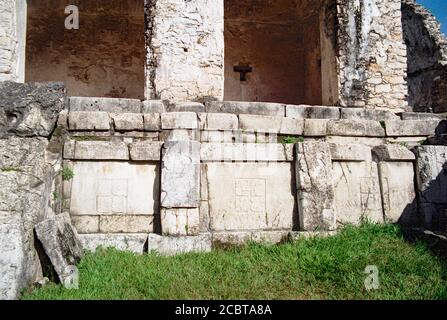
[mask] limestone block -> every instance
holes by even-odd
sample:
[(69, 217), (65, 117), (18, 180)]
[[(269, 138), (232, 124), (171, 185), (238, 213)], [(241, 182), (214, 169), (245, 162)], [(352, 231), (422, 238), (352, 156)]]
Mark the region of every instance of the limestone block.
[(68, 110), (62, 110), (59, 114), (57, 120), (57, 127), (62, 128), (68, 130)]
[(161, 254), (170, 256), (173, 255), (183, 254), (193, 252), (210, 252), (212, 248), (211, 233), (202, 233), (197, 236), (186, 236), (176, 237), (162, 236), (155, 234), (149, 234), (148, 241), (148, 253), (154, 251)]
[[(235, 139), (235, 131), (231, 131), (227, 130), (229, 131), (205, 131), (201, 132), (201, 142), (220, 143), (231, 143), (236, 140)], [(256, 139), (256, 137), (253, 138)]]
[(162, 132), (161, 136), (163, 141), (198, 141), (198, 137), (200, 136), (200, 132), (196, 130), (176, 129), (168, 131), (166, 130)]
[(198, 208), (200, 199), (200, 143), (193, 141), (166, 141), (162, 150), (162, 166), (161, 189), (161, 203), (164, 208)]
[(145, 114), (149, 114), (156, 113), (160, 114), (166, 112), (166, 109), (164, 104), (163, 101), (159, 100), (144, 100), (142, 104), (142, 113)]
[(207, 103), (207, 113), (220, 113), (243, 114), (247, 114), (262, 115), (284, 117), (285, 115), (285, 105), (276, 103), (254, 102), (247, 102), (225, 101), (224, 102), (218, 101), (212, 101)]
[(293, 231), (289, 233), (290, 240), (295, 241), (299, 241), (303, 239), (318, 238), (325, 238), (337, 235), (337, 231), (316, 231), (312, 232), (306, 231)]
[(414, 172), (413, 163), (409, 162), (379, 162), (380, 181), (382, 188), (382, 196), (386, 222), (396, 223), (399, 222), (404, 224), (412, 222), (414, 220), (416, 212), (416, 196), (414, 184)]
[(203, 165), (206, 172), (208, 191), (210, 223), (211, 230), (216, 231), (261, 230), (267, 229), (271, 230), (292, 229), (295, 199), (292, 189), (292, 168), (290, 163), (208, 163)]
[(169, 113), (162, 113), (161, 116), (162, 130), (178, 129), (198, 129), (198, 121), (197, 114), (192, 112), (173, 112)]
[(111, 216), (109, 215), (101, 215), (99, 222), (99, 228), (101, 233), (148, 233), (153, 232), (153, 224), (154, 216), (150, 216), (116, 215)]
[(358, 144), (337, 144), (331, 143), (330, 146), (332, 161), (372, 161), (372, 155), (371, 148), (367, 146)]
[(160, 161), (161, 157), (161, 151), (163, 142), (144, 141), (138, 141), (133, 143), (129, 145), (130, 155), (130, 160), (135, 161)]
[(147, 131), (160, 131), (161, 129), (161, 117), (159, 113), (145, 113), (144, 115), (143, 113), (144, 123), (144, 130)]
[(240, 114), (239, 117), (239, 126), (241, 130), (256, 131), (284, 134), (297, 135), (302, 135), (304, 128), (304, 121), (300, 119), (294, 119), (290, 118), (269, 116), (252, 115), (248, 115)]
[(397, 144), (388, 144), (379, 146), (373, 148), (373, 152), (377, 158), (381, 161), (414, 161), (415, 157), (414, 153), (404, 146)]
[(202, 143), (200, 147), (201, 161), (208, 161), (262, 161), (266, 162), (271, 161), (291, 161), (289, 157), (287, 156), (284, 145), (272, 143), (263, 144), (247, 143)]
[(205, 112), (205, 108), (204, 104), (197, 102), (175, 102), (173, 106), (169, 109), (169, 111), (178, 112), (192, 112), (196, 113)]
[(70, 112), (85, 111), (101, 111), (115, 113), (141, 113), (141, 101), (136, 99), (110, 98), (81, 97), (69, 97), (69, 108)]
[(213, 248), (226, 248), (229, 246), (241, 246), (251, 241), (252, 239), (252, 232), (248, 231), (240, 231), (238, 232), (214, 232), (212, 238)]
[(98, 130), (106, 131), (110, 130), (110, 118), (108, 113), (104, 112), (70, 112), (68, 116), (69, 130), (73, 131)]
[(69, 213), (64, 213), (43, 221), (37, 224), (35, 227), (36, 234), (52, 264), (62, 283), (70, 279), (72, 268), (74, 266), (78, 263), (83, 256), (82, 245), (79, 239), (76, 231), (71, 224)]
[(385, 121), (386, 132), (387, 136), (391, 137), (408, 136), (427, 136), (434, 135), (437, 128), (440, 122), (439, 120), (410, 120), (402, 121), (404, 120), (393, 121), (387, 120), (389, 121)]
[(434, 229), (439, 228), (440, 217), (447, 208), (447, 146), (420, 146), (416, 148), (416, 160), (417, 185), (419, 201), (421, 208), (421, 212), (424, 217), (426, 227)]
[(385, 137), (385, 132), (380, 123), (381, 122), (369, 120), (332, 120), (328, 122), (327, 131), (328, 135), (338, 136), (367, 137)]
[(133, 215), (153, 215), (157, 213), (159, 204), (158, 198), (159, 182), (159, 167), (154, 164), (137, 164), (122, 162), (86, 162), (73, 162), (73, 170), (74, 176), (72, 180), (71, 205), (70, 211), (71, 215), (116, 215), (120, 214)]
[(143, 122), (143, 118), (142, 114), (138, 113), (115, 113), (111, 115), (114, 125), (114, 127), (116, 131), (142, 131), (144, 128)]
[(393, 120), (400, 120), (400, 118), (395, 114), (389, 111), (385, 110), (376, 109), (356, 108), (341, 108), (341, 119), (347, 119), (370, 120), (376, 121)]
[(195, 236), (199, 234), (200, 230), (200, 223), (199, 210), (198, 208), (188, 209), (184, 208), (172, 209), (164, 209), (164, 207), (161, 211), (161, 216), (162, 234), (166, 236)]
[(129, 160), (129, 152), (127, 144), (123, 142), (119, 141), (76, 141), (74, 155), (74, 159), (81, 160)]
[(217, 113), (209, 113), (207, 114), (206, 115), (206, 122), (204, 128), (206, 130), (212, 131), (213, 130), (217, 131), (220, 130), (233, 130), (238, 129), (238, 118), (237, 116), (233, 114)]
[(387, 143), (386, 139), (382, 138), (366, 137), (357, 137), (337, 136), (328, 136), (327, 138), (326, 136), (326, 141), (330, 143), (343, 144), (360, 144), (368, 146), (372, 148)]
[(71, 216), (71, 218), (73, 225), (79, 234), (99, 233), (99, 216), (77, 216), (73, 215), (75, 216)]
[(333, 162), (333, 181), (335, 193), (335, 205), (337, 213), (337, 223), (342, 225), (349, 224), (359, 224), (364, 220), (368, 220), (374, 222), (383, 223), (384, 220), (382, 207), (378, 169), (377, 164), (372, 162)]
[(307, 137), (319, 137), (326, 136), (327, 134), (327, 125), (329, 121), (330, 120), (324, 119), (305, 119), (304, 130), (304, 136)]
[(287, 105), (286, 110), (286, 116), (289, 117), (301, 119), (340, 119), (340, 108), (336, 107), (315, 106), (301, 105)]
[(134, 253), (141, 254), (144, 252), (144, 247), (147, 241), (147, 233), (141, 234), (80, 234), (79, 237), (83, 247), (86, 250), (94, 252), (100, 247), (105, 248), (114, 248), (118, 250), (125, 251), (129, 251)]
[(296, 155), (295, 166), (297, 193), (298, 206), (300, 225), (301, 230), (307, 231), (324, 230), (334, 230), (336, 227), (335, 221), (336, 217), (334, 198), (334, 192), (332, 176), (332, 165), (331, 154), (329, 144), (322, 142), (304, 142), (297, 144), (295, 149)]
[(76, 141), (72, 140), (68, 140), (64, 143), (63, 152), (63, 157), (66, 159), (73, 159), (75, 156), (75, 147)]
[(431, 113), (413, 112), (403, 112), (401, 115), (402, 120), (435, 120), (440, 121), (444, 118), (440, 115)]

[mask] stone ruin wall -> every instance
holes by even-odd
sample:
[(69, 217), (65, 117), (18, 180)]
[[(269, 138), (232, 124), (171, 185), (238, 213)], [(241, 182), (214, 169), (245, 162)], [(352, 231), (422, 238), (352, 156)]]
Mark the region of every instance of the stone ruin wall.
[(407, 45), (408, 55), (408, 75), (409, 97), (409, 105), (414, 111), (421, 112), (431, 112), (440, 113), (447, 112), (447, 37), (441, 32), (439, 23), (436, 19), (427, 9), (411, 0), (404, 0), (402, 4), (403, 22), (404, 37)]

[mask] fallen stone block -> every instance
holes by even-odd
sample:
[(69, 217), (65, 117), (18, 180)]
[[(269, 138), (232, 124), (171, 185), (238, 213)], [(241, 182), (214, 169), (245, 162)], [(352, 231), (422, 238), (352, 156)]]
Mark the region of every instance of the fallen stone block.
[(64, 213), (38, 223), (35, 227), (36, 234), (52, 264), (61, 282), (65, 283), (71, 279), (72, 275), (72, 267), (76, 265), (83, 256), (82, 245), (79, 239), (76, 231), (71, 224), (69, 213)]
[(115, 113), (141, 113), (141, 108), (142, 104), (140, 100), (134, 99), (114, 98), (80, 97), (69, 97), (69, 108), (70, 112), (85, 111), (101, 111)]
[(168, 255), (168, 256), (188, 253), (195, 252), (210, 252), (212, 248), (211, 233), (202, 233), (197, 236), (190, 236), (174, 237), (162, 236), (155, 234), (149, 234), (148, 239), (148, 253), (154, 251), (163, 255)]
[(81, 242), (84, 249), (89, 251), (94, 252), (99, 248), (114, 248), (118, 250), (124, 251), (128, 251), (139, 254), (143, 254), (145, 250), (145, 245), (147, 242), (147, 232), (142, 234), (80, 234), (79, 237)]
[(388, 120), (385, 121), (386, 135), (389, 137), (415, 136), (430, 136), (435, 134), (437, 128), (441, 121), (435, 120), (402, 120), (394, 121)]
[(379, 121), (363, 120), (332, 120), (328, 122), (327, 129), (327, 135), (339, 136), (362, 137), (385, 137), (385, 131), (381, 125)]
[(161, 157), (161, 151), (163, 144), (163, 142), (142, 141), (138, 141), (129, 145), (130, 155), (130, 160), (135, 161), (160, 161)]
[(84, 131), (88, 130), (95, 131), (95, 130), (106, 131), (110, 130), (111, 126), (110, 125), (110, 118), (108, 112), (96, 112), (70, 112), (68, 116), (69, 131)]
[(340, 108), (336, 107), (315, 106), (301, 105), (286, 105), (286, 117), (289, 117), (301, 119), (340, 119)]
[(261, 115), (274, 116), (285, 117), (285, 105), (277, 103), (253, 102), (246, 102), (226, 101), (222, 102), (218, 101), (212, 101), (207, 103), (206, 111), (209, 113), (228, 113), (240, 115), (241, 114), (248, 114)]

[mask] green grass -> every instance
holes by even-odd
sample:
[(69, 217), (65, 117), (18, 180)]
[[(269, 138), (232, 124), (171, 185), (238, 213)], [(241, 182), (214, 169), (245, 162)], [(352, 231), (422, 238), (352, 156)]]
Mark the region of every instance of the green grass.
[[(316, 238), (272, 246), (251, 244), (246, 246), (225, 251), (219, 250), (209, 253), (186, 254), (174, 257), (163, 257), (153, 253), (141, 256), (109, 249), (100, 250), (95, 253), (90, 253), (79, 263), (80, 277), (80, 286), (78, 290), (68, 290), (56, 285), (51, 285), (24, 294), (23, 299), (447, 299), (447, 265), (445, 261), (432, 255), (425, 246), (408, 244), (403, 238), (398, 227), (367, 224), (358, 228), (348, 227), (333, 238)], [(365, 267), (369, 265), (376, 265), (379, 269), (380, 286), (378, 290), (368, 291), (364, 288)]]

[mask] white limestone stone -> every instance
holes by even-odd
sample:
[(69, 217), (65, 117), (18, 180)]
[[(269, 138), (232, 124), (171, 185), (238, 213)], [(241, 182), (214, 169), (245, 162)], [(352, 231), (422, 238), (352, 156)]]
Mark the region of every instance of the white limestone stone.
[(85, 97), (69, 97), (69, 108), (70, 112), (83, 111), (99, 111), (115, 113), (120, 113), (124, 112), (131, 113), (141, 113), (141, 101), (136, 99), (111, 98)]
[(74, 215), (70, 217), (73, 225), (79, 234), (99, 233), (99, 216), (78, 216)]
[(99, 248), (114, 248), (118, 250), (124, 251), (128, 251), (139, 254), (143, 254), (145, 245), (147, 241), (147, 232), (142, 234), (80, 234), (79, 237), (84, 249), (90, 251), (94, 252)]
[(253, 143), (202, 143), (200, 147), (201, 159), (203, 161), (262, 161), (266, 162), (273, 161), (291, 161), (287, 154), (286, 154), (284, 145), (272, 143), (259, 144)]
[(214, 131), (221, 130), (233, 130), (238, 129), (238, 118), (237, 116), (233, 114), (219, 113), (209, 113), (207, 114), (206, 115), (206, 122), (204, 128), (206, 130), (211, 131), (216, 130)]
[(328, 119), (305, 119), (304, 128), (304, 136), (307, 137), (322, 137), (327, 135), (327, 125), (329, 121)]
[(197, 114), (192, 112), (173, 112), (169, 113), (162, 113), (161, 116), (162, 130), (178, 129), (198, 129), (198, 121)]
[(295, 135), (302, 135), (304, 128), (304, 120), (281, 117), (240, 114), (239, 117), (239, 125), (240, 129), (244, 130), (253, 131), (260, 131), (264, 132), (284, 134)]
[(293, 177), (291, 164), (285, 163), (208, 163), (203, 165), (206, 172), (208, 189), (210, 224), (212, 231), (269, 230), (292, 229), (293, 219), (295, 199), (292, 190), (292, 181)]
[(210, 252), (212, 248), (211, 233), (202, 233), (197, 236), (188, 236), (174, 237), (162, 236), (155, 234), (149, 234), (148, 239), (148, 253), (154, 251), (160, 254), (167, 255), (169, 256), (194, 252)]
[(71, 206), (70, 211), (71, 215), (153, 215), (158, 212), (158, 189), (159, 183), (158, 166), (154, 164), (132, 164), (124, 162), (72, 162), (74, 175), (72, 183), (71, 202)]
[(101, 112), (97, 111), (98, 112), (69, 112), (68, 118), (69, 130), (75, 131), (96, 130), (101, 130), (105, 131), (110, 130), (110, 119), (109, 114), (105, 112)]
[(195, 236), (199, 234), (200, 230), (200, 220), (199, 209), (197, 208), (188, 209), (184, 208), (167, 209), (163, 208), (161, 211), (161, 216), (162, 234), (166, 236)]
[(301, 105), (286, 105), (286, 116), (289, 117), (301, 119), (340, 119), (340, 108), (336, 107), (317, 106)]
[(144, 100), (142, 104), (142, 113), (145, 114), (151, 114), (156, 113), (160, 114), (166, 112), (166, 109), (164, 104), (163, 101), (159, 100)]
[(135, 161), (160, 161), (161, 157), (161, 151), (163, 143), (162, 142), (144, 141), (138, 141), (129, 145), (130, 155), (130, 160)]
[(373, 148), (373, 152), (377, 157), (381, 161), (414, 161), (415, 157), (414, 153), (404, 146), (397, 144), (387, 144), (383, 145)]
[(119, 141), (76, 141), (75, 147), (74, 158), (72, 159), (83, 160), (129, 160), (129, 152), (127, 144), (123, 142)]
[(246, 114), (261, 115), (270, 116), (285, 117), (285, 105), (277, 103), (253, 102), (226, 101), (211, 101), (207, 103), (207, 112), (212, 113), (228, 113), (240, 115), (241, 114)]
[(386, 132), (387, 136), (391, 137), (408, 136), (427, 136), (434, 135), (435, 131), (439, 124), (441, 120), (407, 120), (405, 121), (401, 120), (393, 121), (389, 120), (385, 122)]
[(372, 155), (371, 148), (367, 146), (359, 144), (337, 144), (331, 143), (330, 146), (332, 161), (372, 161)]
[(113, 113), (111, 115), (114, 125), (115, 130), (120, 131), (142, 131), (144, 128), (143, 122), (143, 118), (142, 114), (138, 113)]
[(356, 108), (341, 108), (341, 119), (349, 119), (372, 120), (376, 121), (391, 120), (400, 120), (400, 118), (395, 114), (389, 111), (385, 110), (376, 109)]
[(142, 215), (144, 216), (124, 215), (102, 215), (99, 219), (99, 225), (100, 233), (148, 233), (153, 232), (153, 224), (154, 216)]
[(327, 134), (335, 136), (370, 137), (385, 137), (385, 131), (381, 125), (379, 121), (351, 119), (349, 120), (332, 120), (328, 122), (327, 130)]

